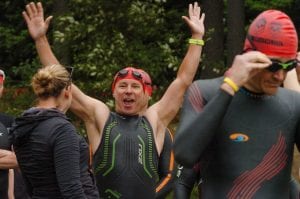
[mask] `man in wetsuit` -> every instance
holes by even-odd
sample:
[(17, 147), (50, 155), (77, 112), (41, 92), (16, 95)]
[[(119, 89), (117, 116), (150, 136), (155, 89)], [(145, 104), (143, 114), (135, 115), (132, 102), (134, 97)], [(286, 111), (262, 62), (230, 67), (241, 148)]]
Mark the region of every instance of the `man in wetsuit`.
[(281, 87), (288, 71), (296, 67), (296, 61), (298, 41), (296, 30), (290, 18), (285, 14), (276, 10), (268, 10), (259, 15), (251, 24), (248, 31), (244, 46), (245, 53), (236, 56), (232, 65), (224, 77), (208, 80), (198, 80), (190, 86), (185, 100), (179, 126), (175, 138), (174, 151), (177, 162), (183, 166), (191, 168), (195, 163), (200, 162), (200, 171), (202, 179), (201, 187), (201, 198), (241, 198), (245, 199), (252, 198), (277, 199), (289, 198), (289, 184), (293, 157), (294, 143), (299, 149), (300, 143), (300, 97), (299, 93)]
[[(158, 171), (159, 181), (157, 184), (155, 191), (156, 193), (155, 198), (158, 199), (163, 199), (171, 192), (173, 188), (174, 176), (174, 172), (173, 170), (175, 165), (173, 149), (173, 136), (170, 130), (166, 129), (165, 137), (162, 151), (159, 157), (158, 166)], [(144, 111), (146, 111), (149, 105), (149, 99), (152, 95), (153, 88), (152, 86), (152, 82), (151, 78), (149, 74), (143, 70), (140, 69), (139, 71), (142, 75), (145, 83), (145, 94), (148, 95), (145, 99), (144, 104)]]
[(163, 199), (173, 190), (174, 178), (174, 168), (175, 164), (173, 150), (173, 136), (169, 129), (166, 130), (166, 131), (164, 143), (162, 151), (159, 158), (158, 167), (159, 182), (157, 186), (156, 187), (156, 199)]
[[(108, 106), (102, 102), (86, 95), (75, 86), (72, 86), (73, 102), (72, 100), (71, 110), (84, 121), (86, 126), (89, 142), (92, 146), (94, 155), (94, 169), (100, 194), (100, 197), (107, 198), (155, 198), (155, 188), (158, 181), (158, 159), (163, 147), (166, 128), (171, 121), (176, 115), (181, 104), (186, 89), (191, 84), (198, 67), (203, 43), (202, 39), (204, 32), (204, 15), (200, 15), (200, 8), (196, 2), (195, 5), (189, 4), (189, 17), (182, 17), (190, 28), (192, 33), (192, 39), (189, 39), (189, 44), (188, 51), (179, 69), (177, 76), (167, 89), (165, 93), (160, 100), (145, 110), (144, 109), (144, 99), (149, 97), (146, 93), (146, 84), (141, 73), (138, 69), (131, 67), (127, 67), (121, 70), (116, 74), (112, 85), (113, 95), (115, 102), (115, 112), (111, 112)], [(43, 11), (40, 3), (37, 4), (31, 3), (26, 6), (26, 12), (22, 12), (30, 33), (35, 42), (41, 61), (44, 66), (58, 63), (58, 61), (52, 52), (46, 37), (46, 33), (51, 17), (49, 17), (44, 21)]]

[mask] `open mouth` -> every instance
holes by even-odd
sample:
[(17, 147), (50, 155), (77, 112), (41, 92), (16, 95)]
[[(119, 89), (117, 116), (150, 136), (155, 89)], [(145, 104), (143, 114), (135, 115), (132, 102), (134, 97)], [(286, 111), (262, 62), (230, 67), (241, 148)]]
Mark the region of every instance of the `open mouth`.
[(127, 107), (132, 106), (135, 101), (134, 99), (127, 98), (123, 100), (123, 102), (126, 108)]

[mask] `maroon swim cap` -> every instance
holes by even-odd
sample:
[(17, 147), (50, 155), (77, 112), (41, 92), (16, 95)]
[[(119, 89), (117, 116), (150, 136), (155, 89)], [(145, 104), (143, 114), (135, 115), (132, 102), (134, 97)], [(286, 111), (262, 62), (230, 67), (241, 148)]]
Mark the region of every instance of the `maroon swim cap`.
[(284, 13), (280, 11), (276, 10), (267, 10), (258, 15), (255, 19), (251, 24), (249, 28), (247, 37), (244, 44), (244, 51), (250, 50), (257, 50), (269, 56), (291, 59), (295, 59), (297, 54), (298, 40), (297, 33), (294, 25), (291, 19)]

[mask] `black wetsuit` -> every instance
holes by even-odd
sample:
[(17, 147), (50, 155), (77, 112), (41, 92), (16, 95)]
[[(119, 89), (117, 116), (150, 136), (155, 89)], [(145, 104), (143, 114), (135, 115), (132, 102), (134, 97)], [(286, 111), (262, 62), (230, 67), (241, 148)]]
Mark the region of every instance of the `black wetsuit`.
[[(199, 172), (200, 166), (200, 164), (198, 163), (192, 168), (184, 168), (183, 166), (179, 165), (178, 164), (177, 169), (176, 178), (174, 184), (174, 199), (189, 199), (191, 196), (191, 194), (195, 184), (199, 185), (201, 181), (200, 170)], [(199, 195), (198, 193), (199, 197), (197, 198), (200, 198), (200, 193), (198, 189)]]
[(33, 108), (24, 112), (24, 114), (16, 119), (9, 136), (12, 141), (19, 164), (19, 166), (22, 172), (29, 195), (33, 198), (53, 198), (57, 199), (62, 198), (74, 198), (82, 199), (84, 198), (95, 199), (99, 198), (98, 192), (95, 183), (94, 179), (89, 167), (89, 149), (85, 140), (77, 134), (75, 128), (63, 113), (55, 109), (45, 109)]
[(155, 189), (159, 178), (157, 173), (158, 165), (158, 155), (154, 140), (152, 128), (145, 117), (133, 116), (122, 116), (115, 113), (111, 113), (104, 128), (101, 143), (94, 155), (94, 159), (93, 163), (99, 192), (101, 197), (106, 198), (147, 199), (151, 199), (155, 198)]
[(156, 188), (156, 199), (163, 199), (171, 192), (173, 188), (174, 178), (174, 166), (175, 164), (173, 150), (173, 138), (171, 132), (167, 129), (166, 131), (163, 148), (159, 158), (158, 172), (159, 176), (159, 180), (158, 184)]
[[(200, 169), (200, 164), (198, 163), (192, 168), (185, 168), (182, 166), (178, 165), (176, 178), (174, 182), (174, 199), (187, 199), (191, 198), (192, 191), (195, 185), (197, 185), (198, 193), (197, 198), (201, 199), (201, 188), (200, 190), (202, 179), (201, 180)], [(300, 185), (298, 181), (294, 178), (292, 177), (289, 184), (290, 190), (290, 194), (289, 199), (299, 199), (300, 193)]]
[[(13, 121), (13, 117), (7, 115), (2, 113), (0, 113), (0, 149), (11, 150), (11, 146), (8, 140), (8, 133), (7, 128), (11, 127)], [(3, 199), (7, 199), (8, 197), (8, 169), (0, 169), (0, 198)]]
[(300, 143), (300, 94), (290, 90), (279, 88), (277, 93), (273, 96), (268, 96), (252, 93), (243, 87), (233, 97), (219, 89), (223, 77), (211, 80), (200, 80), (192, 83), (185, 100), (179, 127), (175, 139), (175, 159), (184, 166), (191, 167), (200, 160), (202, 181), (201, 186), (201, 198), (240, 198), (245, 199), (252, 198), (275, 199), (289, 198), (289, 185), (293, 156), (294, 144), (296, 143), (299, 149)]

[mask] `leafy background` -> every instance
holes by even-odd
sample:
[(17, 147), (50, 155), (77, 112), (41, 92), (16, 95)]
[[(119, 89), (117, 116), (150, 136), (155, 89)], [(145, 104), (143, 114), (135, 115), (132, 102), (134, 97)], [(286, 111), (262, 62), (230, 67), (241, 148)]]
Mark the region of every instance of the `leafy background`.
[[(131, 65), (142, 68), (149, 72), (153, 79), (155, 90), (151, 103), (160, 98), (166, 87), (173, 79), (187, 48), (186, 40), (190, 37), (190, 33), (180, 16), (187, 15), (187, 5), (194, 1), (170, 0), (109, 0), (42, 0), (45, 9), (45, 16), (54, 15), (48, 34), (49, 39), (55, 53), (63, 64), (75, 66), (74, 77), (75, 83), (86, 93), (105, 102), (113, 108), (113, 103), (110, 91), (112, 77), (116, 71), (125, 66)], [(299, 16), (300, 0), (263, 0), (259, 1), (251, 0), (201, 0), (200, 3), (206, 15), (206, 43), (202, 57), (203, 58), (195, 79), (215, 77), (222, 74), (230, 64), (235, 54), (241, 51), (246, 30), (249, 24), (260, 11), (267, 9), (280, 9), (289, 14), (299, 30), (300, 21)], [(25, 6), (30, 1), (20, 0), (1, 0), (0, 5), (0, 67), (5, 70), (7, 77), (5, 94), (0, 105), (1, 111), (17, 116), (25, 109), (34, 105), (35, 100), (30, 87), (30, 78), (40, 66), (32, 39), (29, 36), (21, 14)], [(80, 133), (86, 135), (82, 122), (69, 113)], [(298, 167), (294, 166), (293, 173), (298, 180)], [(173, 122), (172, 127), (176, 129), (178, 117)], [(296, 153), (296, 161), (299, 161)]]

